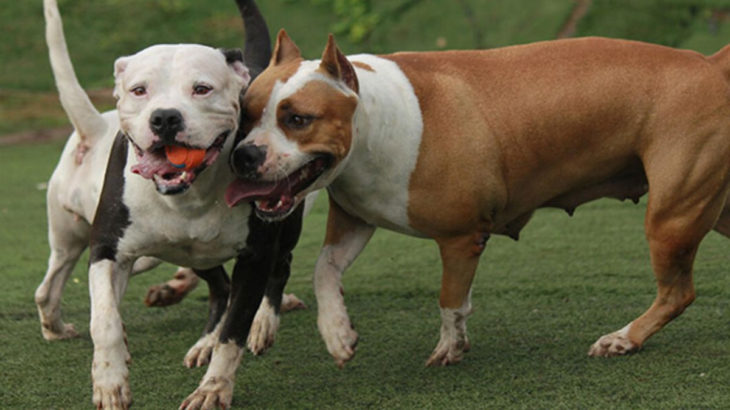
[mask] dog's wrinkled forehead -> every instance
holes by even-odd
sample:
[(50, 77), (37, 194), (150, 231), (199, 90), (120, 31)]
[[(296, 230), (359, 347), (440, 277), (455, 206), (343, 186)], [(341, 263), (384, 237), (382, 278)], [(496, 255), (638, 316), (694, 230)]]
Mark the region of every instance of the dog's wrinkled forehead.
[(165, 87), (171, 84), (186, 85), (192, 83), (203, 83), (219, 87), (227, 86), (227, 82), (236, 76), (226, 60), (226, 56), (219, 50), (200, 45), (190, 44), (182, 44), (180, 45), (158, 45), (147, 48), (131, 56), (119, 58), (115, 63), (115, 78), (118, 86), (155, 85)]

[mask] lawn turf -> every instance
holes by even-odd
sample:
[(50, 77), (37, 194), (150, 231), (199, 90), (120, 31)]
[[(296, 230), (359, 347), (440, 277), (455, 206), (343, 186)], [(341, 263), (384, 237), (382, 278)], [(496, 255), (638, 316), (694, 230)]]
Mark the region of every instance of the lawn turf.
[[(245, 356), (237, 375), (233, 404), (237, 408), (721, 408), (730, 404), (730, 377), (728, 241), (714, 232), (703, 241), (695, 266), (698, 299), (684, 314), (651, 339), (639, 354), (613, 359), (587, 358), (587, 348), (601, 334), (618, 329), (649, 307), (655, 291), (642, 226), (644, 205), (605, 199), (579, 208), (573, 218), (558, 210), (540, 210), (516, 242), (500, 236), (491, 238), (474, 283), (473, 300), (475, 311), (468, 322), (472, 348), (460, 364), (444, 368), (425, 368), (423, 364), (438, 340), (440, 264), (436, 246), (431, 242), (380, 230), (344, 277), (348, 310), (361, 337), (356, 356), (340, 371), (331, 360), (316, 330), (316, 307), (311, 284), (311, 273), (323, 235), (327, 201), (323, 194), (308, 219), (295, 256), (289, 290), (302, 298), (311, 309), (285, 314), (275, 346), (262, 357)], [(48, 256), (43, 183), (48, 177), (62, 148), (60, 143), (0, 147), (0, 274), (4, 282), (0, 290), (0, 408), (89, 408), (91, 403), (90, 369), (92, 345), (88, 332), (89, 308), (86, 261), (80, 262), (66, 288), (63, 303), (64, 319), (75, 324), (82, 337), (68, 341), (44, 342), (32, 296), (45, 271)], [(206, 285), (201, 286), (179, 305), (163, 309), (145, 307), (142, 302), (146, 287), (167, 278), (174, 269), (168, 265), (132, 279), (122, 307), (132, 358), (130, 377), (135, 409), (175, 408), (197, 385), (205, 369), (184, 369), (181, 359), (200, 334), (207, 315)]]

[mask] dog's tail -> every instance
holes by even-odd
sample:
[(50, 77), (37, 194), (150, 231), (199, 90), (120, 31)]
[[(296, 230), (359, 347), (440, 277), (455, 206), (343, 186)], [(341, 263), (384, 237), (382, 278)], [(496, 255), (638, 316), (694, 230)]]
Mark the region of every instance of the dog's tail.
[(728, 81), (730, 81), (730, 45), (726, 45), (726, 46), (708, 58), (712, 63), (719, 67)]
[(267, 25), (254, 0), (235, 0), (244, 23), (245, 36), (244, 60), (251, 76), (251, 81), (267, 67), (271, 58), (271, 41)]
[(81, 139), (81, 143), (88, 147), (93, 145), (95, 137), (105, 135), (107, 124), (90, 100), (88, 95), (81, 86), (75, 74), (67, 48), (61, 19), (56, 0), (44, 0), (44, 9), (46, 24), (46, 38), (52, 70), (62, 106)]

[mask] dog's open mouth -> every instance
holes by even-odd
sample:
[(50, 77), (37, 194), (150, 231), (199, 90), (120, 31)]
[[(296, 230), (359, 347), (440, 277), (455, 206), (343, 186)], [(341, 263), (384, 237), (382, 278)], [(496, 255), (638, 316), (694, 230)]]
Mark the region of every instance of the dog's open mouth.
[(258, 215), (267, 219), (279, 219), (287, 216), (303, 197), (302, 192), (310, 186), (329, 168), (333, 161), (332, 155), (320, 154), (284, 178), (273, 181), (238, 179), (232, 182), (226, 190), (225, 199), (228, 206), (232, 207), (243, 201), (253, 201)]
[(218, 136), (211, 146), (206, 149), (204, 158), (201, 164), (194, 168), (185, 170), (171, 163), (168, 159), (165, 153), (165, 144), (160, 143), (153, 146), (147, 150), (143, 150), (133, 143), (138, 161), (130, 170), (135, 173), (154, 182), (158, 192), (165, 195), (170, 195), (182, 193), (188, 189), (203, 170), (216, 161), (230, 131), (226, 131)]

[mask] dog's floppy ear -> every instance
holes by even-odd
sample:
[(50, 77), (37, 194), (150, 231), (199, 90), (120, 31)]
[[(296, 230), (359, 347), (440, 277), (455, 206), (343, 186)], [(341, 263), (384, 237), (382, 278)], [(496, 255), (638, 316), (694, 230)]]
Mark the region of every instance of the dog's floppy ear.
[(281, 29), (278, 34), (270, 65), (277, 65), (286, 62), (299, 59), (302, 57), (299, 49), (294, 42), (293, 42), (284, 29)]
[(113, 93), (114, 98), (119, 99), (121, 94), (121, 89), (120, 91), (121, 83), (121, 75), (126, 69), (129, 63), (129, 56), (124, 56), (126, 57), (121, 57), (116, 60), (114, 64), (114, 69), (115, 87)]
[(323, 53), (319, 69), (333, 77), (335, 79), (343, 82), (357, 94), (359, 90), (359, 86), (357, 76), (353, 66), (339, 50), (335, 42), (333, 34), (329, 34), (328, 42)]
[(239, 49), (219, 49), (225, 57), (227, 63), (234, 71), (238, 75), (244, 80), (244, 86), (248, 84), (251, 78), (247, 67), (244, 63), (243, 58), (243, 52)]

